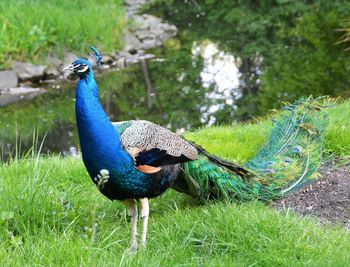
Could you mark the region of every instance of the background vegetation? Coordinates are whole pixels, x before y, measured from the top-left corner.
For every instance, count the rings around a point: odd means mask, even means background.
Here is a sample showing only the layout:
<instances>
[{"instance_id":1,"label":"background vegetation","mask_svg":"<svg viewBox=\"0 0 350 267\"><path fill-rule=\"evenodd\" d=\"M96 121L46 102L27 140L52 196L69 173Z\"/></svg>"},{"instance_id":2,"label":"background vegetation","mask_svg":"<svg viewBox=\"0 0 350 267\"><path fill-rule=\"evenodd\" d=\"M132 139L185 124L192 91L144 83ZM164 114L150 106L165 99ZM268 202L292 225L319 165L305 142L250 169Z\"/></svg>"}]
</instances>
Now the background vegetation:
<instances>
[{"instance_id":1,"label":"background vegetation","mask_svg":"<svg viewBox=\"0 0 350 267\"><path fill-rule=\"evenodd\" d=\"M237 103L238 107L235 113L236 118L243 120L249 119L253 116L265 114L269 109L279 107L283 101L292 101L302 96L315 95L348 96L350 79L348 74L350 54L344 51L348 44L339 42L344 33L338 29L349 28L349 20L345 20L350 15L350 2L345 0L333 1L321 0L315 1L291 0L241 1L237 0L231 1L210 0L200 1L155 0L149 10L168 19L178 27L193 40L210 40L216 42L221 48L239 58L241 63L239 69L241 73L239 88L242 94Z\"/></svg>"},{"instance_id":2,"label":"background vegetation","mask_svg":"<svg viewBox=\"0 0 350 267\"><path fill-rule=\"evenodd\" d=\"M21 0L0 1L0 68L8 67L13 59L19 60L46 63L45 60L49 53L54 56L62 56L64 51L71 51L86 54L86 48L93 44L99 47L105 52L113 52L122 47L122 32L126 25L123 7L120 0L92 0L80 1L60 0L56 1L34 0L29 1Z\"/></svg>"}]
</instances>

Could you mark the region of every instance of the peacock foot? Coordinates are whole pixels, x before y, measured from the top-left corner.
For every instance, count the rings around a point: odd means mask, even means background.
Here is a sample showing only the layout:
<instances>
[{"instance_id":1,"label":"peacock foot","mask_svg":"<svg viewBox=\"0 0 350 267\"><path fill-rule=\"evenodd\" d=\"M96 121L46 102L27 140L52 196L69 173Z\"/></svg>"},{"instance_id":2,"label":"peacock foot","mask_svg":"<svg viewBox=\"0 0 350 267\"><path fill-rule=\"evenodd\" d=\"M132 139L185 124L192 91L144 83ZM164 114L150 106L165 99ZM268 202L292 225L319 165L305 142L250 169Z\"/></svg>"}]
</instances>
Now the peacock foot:
<instances>
[{"instance_id":1,"label":"peacock foot","mask_svg":"<svg viewBox=\"0 0 350 267\"><path fill-rule=\"evenodd\" d=\"M138 245L137 241L132 241L129 249L129 254L131 255L135 255L138 249Z\"/></svg>"}]
</instances>

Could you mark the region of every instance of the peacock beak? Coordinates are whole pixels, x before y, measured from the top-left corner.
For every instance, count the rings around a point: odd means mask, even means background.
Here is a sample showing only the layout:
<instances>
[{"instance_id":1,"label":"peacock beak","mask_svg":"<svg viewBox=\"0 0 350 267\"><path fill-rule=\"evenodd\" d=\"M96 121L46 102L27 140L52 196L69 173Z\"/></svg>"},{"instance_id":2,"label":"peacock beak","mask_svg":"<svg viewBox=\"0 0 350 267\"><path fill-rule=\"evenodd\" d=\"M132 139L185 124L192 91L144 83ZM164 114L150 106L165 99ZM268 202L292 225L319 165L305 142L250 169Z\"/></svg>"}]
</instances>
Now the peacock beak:
<instances>
[{"instance_id":1,"label":"peacock beak","mask_svg":"<svg viewBox=\"0 0 350 267\"><path fill-rule=\"evenodd\" d=\"M74 71L76 66L72 64L70 65L69 65L63 68L63 71L69 70L70 71Z\"/></svg>"}]
</instances>

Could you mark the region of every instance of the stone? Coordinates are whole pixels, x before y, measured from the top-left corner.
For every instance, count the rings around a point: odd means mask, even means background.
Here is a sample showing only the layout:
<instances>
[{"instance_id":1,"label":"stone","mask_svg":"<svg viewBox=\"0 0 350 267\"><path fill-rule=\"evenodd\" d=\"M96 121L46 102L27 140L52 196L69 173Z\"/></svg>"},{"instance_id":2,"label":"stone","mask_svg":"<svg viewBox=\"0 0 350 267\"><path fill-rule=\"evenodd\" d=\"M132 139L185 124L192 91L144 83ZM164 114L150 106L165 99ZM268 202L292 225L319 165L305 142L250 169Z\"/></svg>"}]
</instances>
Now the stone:
<instances>
[{"instance_id":1,"label":"stone","mask_svg":"<svg viewBox=\"0 0 350 267\"><path fill-rule=\"evenodd\" d=\"M74 74L74 73L70 71L65 71L67 72L64 72L61 78L64 79L73 80L77 80L78 78L78 76Z\"/></svg>"},{"instance_id":2,"label":"stone","mask_svg":"<svg viewBox=\"0 0 350 267\"><path fill-rule=\"evenodd\" d=\"M14 87L16 87L18 83L18 79L14 71L10 71L6 70L7 71L0 71L0 89L4 89Z\"/></svg>"},{"instance_id":3,"label":"stone","mask_svg":"<svg viewBox=\"0 0 350 267\"><path fill-rule=\"evenodd\" d=\"M157 57L153 54L143 54L142 56L141 54L139 58L144 60L156 58Z\"/></svg>"},{"instance_id":4,"label":"stone","mask_svg":"<svg viewBox=\"0 0 350 267\"><path fill-rule=\"evenodd\" d=\"M41 94L47 92L44 90L39 88L25 87L15 87L17 88L13 88L5 89L0 91L0 106L4 106L9 104L14 103L20 100L29 100Z\"/></svg>"},{"instance_id":5,"label":"stone","mask_svg":"<svg viewBox=\"0 0 350 267\"><path fill-rule=\"evenodd\" d=\"M127 13L129 13L129 16L133 16L136 12L137 13L141 6L148 2L148 0L125 0L124 3L125 6L126 4Z\"/></svg>"},{"instance_id":6,"label":"stone","mask_svg":"<svg viewBox=\"0 0 350 267\"><path fill-rule=\"evenodd\" d=\"M167 24L162 24L165 26L162 26L166 28L165 29L168 33L170 32L172 34L176 35L178 30L176 26L175 25Z\"/></svg>"},{"instance_id":7,"label":"stone","mask_svg":"<svg viewBox=\"0 0 350 267\"><path fill-rule=\"evenodd\" d=\"M40 65L36 65L29 63L14 61L12 64L13 70L17 75L20 81L39 81L43 76L46 69L46 66Z\"/></svg>"},{"instance_id":8,"label":"stone","mask_svg":"<svg viewBox=\"0 0 350 267\"><path fill-rule=\"evenodd\" d=\"M58 68L51 67L49 68L45 71L45 80L52 79L54 79L60 76L61 73L56 69Z\"/></svg>"},{"instance_id":9,"label":"stone","mask_svg":"<svg viewBox=\"0 0 350 267\"><path fill-rule=\"evenodd\" d=\"M141 41L145 39L156 39L156 35L151 31L147 30L141 30L136 32L135 33L135 34L140 41L141 39Z\"/></svg>"},{"instance_id":10,"label":"stone","mask_svg":"<svg viewBox=\"0 0 350 267\"><path fill-rule=\"evenodd\" d=\"M154 48L159 47L163 44L162 43L160 40L144 39L142 45L142 49L146 50Z\"/></svg>"},{"instance_id":11,"label":"stone","mask_svg":"<svg viewBox=\"0 0 350 267\"><path fill-rule=\"evenodd\" d=\"M132 55L132 56L125 58L125 61L126 65L129 65L138 63L140 60L138 56L136 55Z\"/></svg>"},{"instance_id":12,"label":"stone","mask_svg":"<svg viewBox=\"0 0 350 267\"><path fill-rule=\"evenodd\" d=\"M134 15L133 18L135 22L135 25L131 28L133 29L137 29L137 30L141 29L144 30L149 28L149 24L147 20L142 16L138 15Z\"/></svg>"},{"instance_id":13,"label":"stone","mask_svg":"<svg viewBox=\"0 0 350 267\"><path fill-rule=\"evenodd\" d=\"M125 45L124 49L125 51L140 50L142 45L139 39L133 34L129 32L124 35L124 40L126 45Z\"/></svg>"},{"instance_id":14,"label":"stone","mask_svg":"<svg viewBox=\"0 0 350 267\"><path fill-rule=\"evenodd\" d=\"M123 57L127 57L131 55L128 51L124 50L122 50L117 52L114 54L114 55L116 59Z\"/></svg>"},{"instance_id":15,"label":"stone","mask_svg":"<svg viewBox=\"0 0 350 267\"><path fill-rule=\"evenodd\" d=\"M69 65L77 59L79 58L75 54L68 52L66 52L62 60L62 62L61 66L59 70L60 71L63 73L63 79L75 79L75 74L70 71L63 71L63 68Z\"/></svg>"},{"instance_id":16,"label":"stone","mask_svg":"<svg viewBox=\"0 0 350 267\"><path fill-rule=\"evenodd\" d=\"M67 66L69 65L77 59L80 58L74 54L70 52L66 52L64 55L63 60L62 58L61 64L62 68Z\"/></svg>"},{"instance_id":17,"label":"stone","mask_svg":"<svg viewBox=\"0 0 350 267\"><path fill-rule=\"evenodd\" d=\"M112 55L104 54L102 56L102 60L103 64L112 64L114 60L114 57Z\"/></svg>"},{"instance_id":18,"label":"stone","mask_svg":"<svg viewBox=\"0 0 350 267\"><path fill-rule=\"evenodd\" d=\"M154 16L149 14L144 14L142 15L144 19L145 20L146 20L149 25L157 26L158 25L162 23L160 18Z\"/></svg>"},{"instance_id":19,"label":"stone","mask_svg":"<svg viewBox=\"0 0 350 267\"><path fill-rule=\"evenodd\" d=\"M59 58L49 55L48 54L46 61L46 63L50 66L57 66L61 64L61 60Z\"/></svg>"},{"instance_id":20,"label":"stone","mask_svg":"<svg viewBox=\"0 0 350 267\"><path fill-rule=\"evenodd\" d=\"M145 50L161 46L163 42L177 34L177 28L173 25L164 22L159 18L149 14L141 14L143 15L136 14L145 3L148 3L149 0L125 0L124 2L126 6L127 12L132 19L133 19L134 23L129 32L125 34L124 39L126 44L124 50L129 52L132 54L136 54L140 50ZM134 62L134 58L127 58L127 62Z\"/></svg>"},{"instance_id":21,"label":"stone","mask_svg":"<svg viewBox=\"0 0 350 267\"><path fill-rule=\"evenodd\" d=\"M102 71L110 69L110 66L107 64L104 64L100 65L94 67L95 70Z\"/></svg>"},{"instance_id":22,"label":"stone","mask_svg":"<svg viewBox=\"0 0 350 267\"><path fill-rule=\"evenodd\" d=\"M127 66L126 59L125 57L121 57L116 60L114 65L113 66L119 69L122 69L126 67Z\"/></svg>"}]
</instances>

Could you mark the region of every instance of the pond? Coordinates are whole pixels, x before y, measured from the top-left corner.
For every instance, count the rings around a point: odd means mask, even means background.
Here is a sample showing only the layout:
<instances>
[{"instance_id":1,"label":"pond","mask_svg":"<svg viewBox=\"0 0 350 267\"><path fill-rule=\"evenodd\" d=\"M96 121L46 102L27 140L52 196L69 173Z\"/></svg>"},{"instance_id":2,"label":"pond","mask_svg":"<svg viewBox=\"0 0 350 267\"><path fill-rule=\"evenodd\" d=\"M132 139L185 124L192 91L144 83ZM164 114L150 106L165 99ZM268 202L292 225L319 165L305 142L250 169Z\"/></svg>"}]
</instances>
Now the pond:
<instances>
[{"instance_id":1,"label":"pond","mask_svg":"<svg viewBox=\"0 0 350 267\"><path fill-rule=\"evenodd\" d=\"M137 119L146 119L162 125L180 133L207 125L232 123L232 116L235 111L234 100L240 95L236 89L238 73L234 57L219 51L213 43L200 43L188 42L184 37L170 40L165 47L150 52L156 54L156 58L136 64L122 70L113 70L96 75L102 105L112 121L119 121ZM0 107L0 132L1 158L5 159L16 155L23 156L34 147L34 151L40 149L41 153L47 153L76 154L79 150L79 141L75 121L75 91L76 81L47 88L48 92L30 101L23 101L4 107Z\"/></svg>"}]
</instances>

